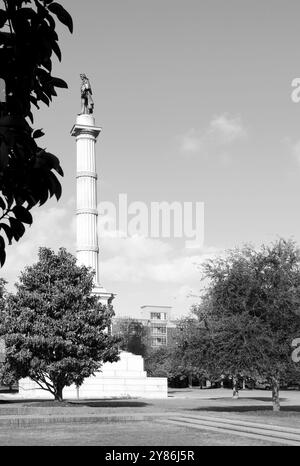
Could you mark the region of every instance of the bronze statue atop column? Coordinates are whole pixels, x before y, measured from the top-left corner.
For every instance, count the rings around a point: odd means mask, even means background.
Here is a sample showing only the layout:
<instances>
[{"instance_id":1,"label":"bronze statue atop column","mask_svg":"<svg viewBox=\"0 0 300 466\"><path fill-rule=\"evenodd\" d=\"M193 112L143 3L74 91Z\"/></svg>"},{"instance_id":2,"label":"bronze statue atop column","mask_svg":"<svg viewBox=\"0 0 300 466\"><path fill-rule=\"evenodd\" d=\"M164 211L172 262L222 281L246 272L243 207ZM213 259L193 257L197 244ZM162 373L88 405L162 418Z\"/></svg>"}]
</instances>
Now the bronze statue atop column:
<instances>
[{"instance_id":1,"label":"bronze statue atop column","mask_svg":"<svg viewBox=\"0 0 300 466\"><path fill-rule=\"evenodd\" d=\"M81 80L82 80L81 89L81 114L93 114L94 108L94 103L92 97L92 91L89 79L87 77L85 74L80 74Z\"/></svg>"}]
</instances>

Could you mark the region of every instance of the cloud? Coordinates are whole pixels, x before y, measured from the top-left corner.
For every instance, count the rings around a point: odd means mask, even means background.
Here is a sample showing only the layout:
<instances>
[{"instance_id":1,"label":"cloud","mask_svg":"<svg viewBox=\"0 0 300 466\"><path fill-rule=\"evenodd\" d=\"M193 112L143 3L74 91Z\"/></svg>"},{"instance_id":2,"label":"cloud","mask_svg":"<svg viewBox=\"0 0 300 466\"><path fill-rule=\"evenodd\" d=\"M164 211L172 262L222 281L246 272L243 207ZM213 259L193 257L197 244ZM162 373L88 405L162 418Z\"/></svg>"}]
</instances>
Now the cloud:
<instances>
[{"instance_id":1,"label":"cloud","mask_svg":"<svg viewBox=\"0 0 300 466\"><path fill-rule=\"evenodd\" d=\"M213 257L218 251L214 248L205 247L198 251L183 248L175 241L164 241L136 235L128 238L112 237L106 236L99 238L100 254L99 260L100 268L100 280L107 289L117 294L115 302L115 308L118 313L123 314L137 315L140 306L146 303L155 304L168 304L172 306L176 316L186 313L196 298L188 295L197 296L201 287L200 274L197 266L209 257ZM59 247L66 247L71 253L76 254L76 221L74 213L74 201L72 200L63 207L57 206L37 208L33 211L34 221L32 227L28 228L24 236L19 242L7 248L7 260L1 271L1 276L9 282L8 289L12 292L14 284L25 267L36 262L39 247L44 246L49 247L57 251Z\"/></svg>"},{"instance_id":2,"label":"cloud","mask_svg":"<svg viewBox=\"0 0 300 466\"><path fill-rule=\"evenodd\" d=\"M237 141L246 137L247 133L239 117L231 117L227 114L223 114L218 116L213 117L206 129L201 131L194 128L189 130L179 138L180 148L181 152L187 154L193 154L197 153L206 156L216 152L220 153L224 160L228 161L229 157L227 153L224 154L224 149Z\"/></svg>"},{"instance_id":3,"label":"cloud","mask_svg":"<svg viewBox=\"0 0 300 466\"><path fill-rule=\"evenodd\" d=\"M118 238L102 238L100 244L100 273L101 281L107 289L117 294L114 304L117 315L127 315L138 316L140 306L144 304L152 304L156 305L167 304L173 306L172 314L174 318L187 314L192 304L199 301L199 296L205 284L201 280L199 265L208 259L220 253L217 249L206 247L196 253L192 250L181 248L171 241L164 241L143 237L136 236L124 239Z\"/></svg>"},{"instance_id":4,"label":"cloud","mask_svg":"<svg viewBox=\"0 0 300 466\"><path fill-rule=\"evenodd\" d=\"M126 238L102 238L100 249L102 253L100 264L104 276L111 281L116 281L124 280L133 283L138 283L152 281L159 283L175 284L179 285L199 278L198 264L211 257L218 251L214 248L204 248L197 254L191 255L190 250L172 247L171 243L157 239L153 239L136 235L137 236Z\"/></svg>"},{"instance_id":5,"label":"cloud","mask_svg":"<svg viewBox=\"0 0 300 466\"><path fill-rule=\"evenodd\" d=\"M163 283L180 283L183 279L188 280L198 274L196 263L215 253L214 249L207 248L200 250L199 254L194 254L191 250L175 248L171 241L169 242L137 235L131 237L121 238L112 231L111 235L99 236L100 248L100 265L103 270L103 274L109 280L117 281L121 280L135 282L147 280ZM7 247L7 260L1 271L4 278L14 281L26 265L30 265L36 261L39 247L49 247L57 251L59 247L66 247L70 252L75 253L76 247L76 220L71 208L67 207L36 208L33 213L34 219L33 225L27 230L24 236L19 242Z\"/></svg>"},{"instance_id":6,"label":"cloud","mask_svg":"<svg viewBox=\"0 0 300 466\"><path fill-rule=\"evenodd\" d=\"M241 123L240 118L230 118L226 114L215 117L210 123L209 130L210 134L215 137L219 138L220 143L226 144L230 144L239 139L245 137L246 132Z\"/></svg>"},{"instance_id":7,"label":"cloud","mask_svg":"<svg viewBox=\"0 0 300 466\"><path fill-rule=\"evenodd\" d=\"M151 281L158 283L177 284L198 278L197 264L215 253L214 249L204 248L196 254L191 250L175 247L172 241L164 241L137 235L125 238L113 235L99 236L100 250L100 261L101 275L110 281L117 282L121 281L135 283ZM7 260L1 271L1 276L8 280L10 284L14 283L22 270L27 266L36 262L39 247L49 247L57 251L59 247L65 247L72 253L76 254L76 221L72 208L55 206L48 208L36 208L33 214L34 220L32 227L28 228L23 238L19 242L7 247Z\"/></svg>"},{"instance_id":8,"label":"cloud","mask_svg":"<svg viewBox=\"0 0 300 466\"><path fill-rule=\"evenodd\" d=\"M69 208L72 201L71 199L64 208L58 206L52 207L45 207L35 208L32 212L34 220L32 226L27 229L24 236L20 240L7 247L7 259L1 271L1 276L9 282L8 289L11 290L18 277L27 265L30 265L37 261L39 247L49 247L57 251L61 247L66 247L70 252L75 253L75 219L73 215L72 209Z\"/></svg>"}]
</instances>

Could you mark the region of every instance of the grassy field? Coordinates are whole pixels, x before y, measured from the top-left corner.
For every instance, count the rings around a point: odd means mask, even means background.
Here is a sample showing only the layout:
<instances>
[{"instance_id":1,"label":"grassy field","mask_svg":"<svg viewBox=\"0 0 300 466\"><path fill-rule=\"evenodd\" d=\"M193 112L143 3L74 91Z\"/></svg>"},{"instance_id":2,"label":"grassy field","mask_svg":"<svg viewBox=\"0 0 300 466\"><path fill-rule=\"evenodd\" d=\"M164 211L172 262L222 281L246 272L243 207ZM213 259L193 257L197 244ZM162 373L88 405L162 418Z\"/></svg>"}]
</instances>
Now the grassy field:
<instances>
[{"instance_id":1,"label":"grassy field","mask_svg":"<svg viewBox=\"0 0 300 466\"><path fill-rule=\"evenodd\" d=\"M265 442L258 440L239 437L231 435L212 432L196 430L174 426L160 424L153 422L134 422L136 423L112 424L73 424L45 425L40 427L30 428L0 428L0 445L27 446L109 446L194 446L207 446L238 445L249 446L253 445L262 446L270 445L270 442Z\"/></svg>"},{"instance_id":2,"label":"grassy field","mask_svg":"<svg viewBox=\"0 0 300 466\"><path fill-rule=\"evenodd\" d=\"M213 416L280 426L300 428L300 392L282 393L281 397L282 411L278 413L273 413L269 392L244 392L239 400L232 400L231 391L221 390L202 391L196 390L182 390L171 392L171 396L166 400L90 400L59 403L52 401L36 401L0 400L0 416L29 415L55 416L67 413L85 416L91 414L122 416L126 415L145 414L153 415L153 420L118 422L99 421L95 422L55 424L43 424L36 426L18 427L6 425L0 426L0 445L62 445L141 446L159 445L163 446L246 445L279 445L270 442L222 433L164 424L155 421L156 414L166 413Z\"/></svg>"}]
</instances>

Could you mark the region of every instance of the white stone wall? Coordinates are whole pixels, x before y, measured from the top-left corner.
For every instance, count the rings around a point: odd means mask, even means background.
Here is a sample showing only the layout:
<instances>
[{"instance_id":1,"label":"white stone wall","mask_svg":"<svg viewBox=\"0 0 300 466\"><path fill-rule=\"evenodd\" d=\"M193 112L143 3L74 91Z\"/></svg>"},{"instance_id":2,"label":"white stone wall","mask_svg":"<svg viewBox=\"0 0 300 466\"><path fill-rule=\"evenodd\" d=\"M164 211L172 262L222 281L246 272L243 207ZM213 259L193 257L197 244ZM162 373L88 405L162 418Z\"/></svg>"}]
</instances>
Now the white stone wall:
<instances>
[{"instance_id":1,"label":"white stone wall","mask_svg":"<svg viewBox=\"0 0 300 466\"><path fill-rule=\"evenodd\" d=\"M167 398L167 378L149 378L144 370L144 362L142 357L126 352L121 352L119 362L109 363L105 363L100 371L93 376L87 378L79 389L74 385L65 388L63 393L64 399L85 399L118 398ZM53 395L46 391L40 389L38 385L30 379L26 378L19 381L19 397L23 399L53 399Z\"/></svg>"}]
</instances>

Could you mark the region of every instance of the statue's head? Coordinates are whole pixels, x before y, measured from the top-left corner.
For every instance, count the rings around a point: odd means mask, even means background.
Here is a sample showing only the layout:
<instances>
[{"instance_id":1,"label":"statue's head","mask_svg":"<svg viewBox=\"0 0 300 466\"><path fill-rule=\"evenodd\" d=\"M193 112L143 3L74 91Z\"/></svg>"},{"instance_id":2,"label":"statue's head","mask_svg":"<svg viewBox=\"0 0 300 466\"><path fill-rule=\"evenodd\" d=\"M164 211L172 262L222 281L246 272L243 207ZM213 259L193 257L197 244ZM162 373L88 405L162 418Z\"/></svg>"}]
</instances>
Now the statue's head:
<instances>
[{"instance_id":1,"label":"statue's head","mask_svg":"<svg viewBox=\"0 0 300 466\"><path fill-rule=\"evenodd\" d=\"M86 80L87 78L88 77L84 74L80 74L80 78L83 80Z\"/></svg>"}]
</instances>

